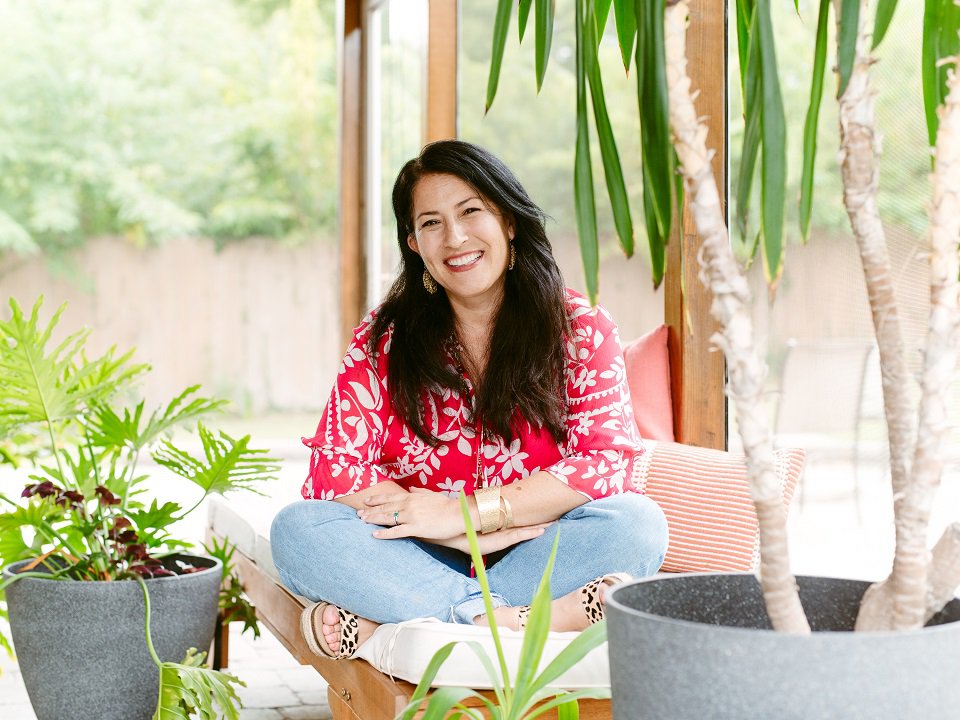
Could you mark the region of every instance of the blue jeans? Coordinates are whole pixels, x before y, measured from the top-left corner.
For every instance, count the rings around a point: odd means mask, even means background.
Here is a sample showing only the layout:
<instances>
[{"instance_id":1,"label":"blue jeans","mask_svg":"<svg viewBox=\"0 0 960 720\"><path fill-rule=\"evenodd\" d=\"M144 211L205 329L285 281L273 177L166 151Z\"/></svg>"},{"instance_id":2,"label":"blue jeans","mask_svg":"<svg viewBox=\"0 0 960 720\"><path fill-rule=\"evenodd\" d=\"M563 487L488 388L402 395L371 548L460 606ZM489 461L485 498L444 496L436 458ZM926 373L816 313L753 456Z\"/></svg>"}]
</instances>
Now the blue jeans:
<instances>
[{"instance_id":1,"label":"blue jeans","mask_svg":"<svg viewBox=\"0 0 960 720\"><path fill-rule=\"evenodd\" d=\"M379 623L393 623L424 617L469 624L485 611L478 581L469 576L470 556L454 550L411 539L380 540L371 536L376 527L359 519L352 508L334 501L306 500L285 507L275 518L270 531L273 559L283 583L293 592L315 601L321 599ZM550 586L554 598L560 597L601 575L623 571L640 578L658 571L667 548L667 526L663 513L653 500L638 494L626 493L586 503L565 514L540 536L488 557L487 571L494 607L529 605L538 586L558 531L561 536Z\"/></svg>"}]
</instances>

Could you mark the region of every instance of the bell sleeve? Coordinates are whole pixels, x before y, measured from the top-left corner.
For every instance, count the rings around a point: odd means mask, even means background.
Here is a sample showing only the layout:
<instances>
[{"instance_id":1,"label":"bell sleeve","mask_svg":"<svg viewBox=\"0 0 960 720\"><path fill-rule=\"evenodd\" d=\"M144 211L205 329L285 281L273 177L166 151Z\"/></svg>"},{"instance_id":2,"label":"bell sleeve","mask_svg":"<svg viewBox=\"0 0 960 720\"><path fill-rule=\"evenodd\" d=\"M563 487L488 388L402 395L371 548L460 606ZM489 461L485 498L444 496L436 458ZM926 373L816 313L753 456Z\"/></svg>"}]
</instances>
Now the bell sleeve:
<instances>
[{"instance_id":1,"label":"bell sleeve","mask_svg":"<svg viewBox=\"0 0 960 720\"><path fill-rule=\"evenodd\" d=\"M309 473L300 491L304 499L331 500L370 487L387 478L387 473L379 464L391 407L386 378L386 358L389 348L389 335L380 341L375 362L367 352L367 343L372 316L368 316L356 330L339 369L337 379L314 436L302 440L312 451Z\"/></svg>"},{"instance_id":2,"label":"bell sleeve","mask_svg":"<svg viewBox=\"0 0 960 720\"><path fill-rule=\"evenodd\" d=\"M626 377L624 358L617 327L607 312L601 308L592 309L585 301L574 305L571 321L573 337L567 341L566 398L568 409L562 460L545 469L572 488L591 499L597 499L634 490L636 475L640 470L639 458L645 451L634 420Z\"/></svg>"}]
</instances>

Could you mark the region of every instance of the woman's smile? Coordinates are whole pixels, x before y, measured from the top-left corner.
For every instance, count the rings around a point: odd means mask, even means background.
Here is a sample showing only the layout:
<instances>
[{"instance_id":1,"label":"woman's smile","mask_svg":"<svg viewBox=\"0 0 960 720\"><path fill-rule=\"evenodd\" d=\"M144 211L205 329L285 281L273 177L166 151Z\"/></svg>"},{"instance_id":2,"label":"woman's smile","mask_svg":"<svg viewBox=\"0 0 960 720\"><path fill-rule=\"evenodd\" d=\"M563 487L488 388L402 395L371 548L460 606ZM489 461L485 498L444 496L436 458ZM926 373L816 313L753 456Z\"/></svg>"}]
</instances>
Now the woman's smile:
<instances>
[{"instance_id":1,"label":"woman's smile","mask_svg":"<svg viewBox=\"0 0 960 720\"><path fill-rule=\"evenodd\" d=\"M445 263L449 268L455 272L464 272L471 269L476 266L483 256L483 251L471 251L473 252L462 253L447 259Z\"/></svg>"}]
</instances>

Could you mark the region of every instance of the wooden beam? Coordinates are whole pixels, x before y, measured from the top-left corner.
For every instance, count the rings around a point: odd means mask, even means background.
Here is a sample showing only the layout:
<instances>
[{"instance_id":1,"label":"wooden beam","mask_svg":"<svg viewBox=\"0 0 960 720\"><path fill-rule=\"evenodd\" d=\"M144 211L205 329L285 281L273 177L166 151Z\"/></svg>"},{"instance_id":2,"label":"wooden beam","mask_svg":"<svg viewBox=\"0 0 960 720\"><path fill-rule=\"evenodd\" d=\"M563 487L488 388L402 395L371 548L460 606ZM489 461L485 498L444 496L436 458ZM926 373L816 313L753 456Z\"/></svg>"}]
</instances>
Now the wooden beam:
<instances>
[{"instance_id":1,"label":"wooden beam","mask_svg":"<svg viewBox=\"0 0 960 720\"><path fill-rule=\"evenodd\" d=\"M423 135L424 144L438 140L457 138L457 66L458 30L458 0L429 0L428 42L427 53L427 85Z\"/></svg>"},{"instance_id":2,"label":"wooden beam","mask_svg":"<svg viewBox=\"0 0 960 720\"><path fill-rule=\"evenodd\" d=\"M353 328L358 325L365 311L366 274L363 229L364 128L363 37L362 0L342 0L342 34L340 38L340 54L339 90L340 97L339 128L340 204L339 208L340 242L340 333L343 350L351 340Z\"/></svg>"},{"instance_id":3,"label":"wooden beam","mask_svg":"<svg viewBox=\"0 0 960 720\"><path fill-rule=\"evenodd\" d=\"M722 354L712 348L710 339L718 327L709 313L710 295L698 278L697 252L700 244L691 213L684 207L680 227L676 226L668 247L664 298L666 324L670 327L669 341L675 433L678 442L716 449L726 449L725 365ZM726 142L726 0L691 0L690 5L690 22L687 33L688 67L694 90L700 92L696 103L699 115L708 119L708 146L714 150L713 171L720 187L725 214L727 209L726 186L727 149Z\"/></svg>"}]
</instances>

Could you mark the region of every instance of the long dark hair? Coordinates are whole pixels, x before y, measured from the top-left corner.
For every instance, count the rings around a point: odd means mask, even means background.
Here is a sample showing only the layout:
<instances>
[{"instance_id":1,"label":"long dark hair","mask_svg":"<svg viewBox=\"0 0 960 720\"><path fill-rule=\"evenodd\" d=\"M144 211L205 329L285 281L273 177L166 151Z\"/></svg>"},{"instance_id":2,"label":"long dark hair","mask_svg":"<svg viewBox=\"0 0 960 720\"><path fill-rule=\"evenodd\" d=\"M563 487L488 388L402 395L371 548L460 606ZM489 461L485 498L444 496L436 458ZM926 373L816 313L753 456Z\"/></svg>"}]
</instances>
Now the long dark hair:
<instances>
[{"instance_id":1,"label":"long dark hair","mask_svg":"<svg viewBox=\"0 0 960 720\"><path fill-rule=\"evenodd\" d=\"M565 438L564 341L569 332L564 283L544 228L545 216L504 163L484 149L464 141L448 140L425 145L419 156L407 162L397 176L392 195L401 258L399 275L388 293L372 325L368 348L372 354L384 333L393 328L388 368L388 384L393 406L419 438L433 445L439 441L426 427L424 391L438 392L447 387L464 395L468 391L462 377L445 361L445 344L454 336L454 314L442 286L434 295L427 292L422 283L424 261L408 246L407 239L413 232L413 190L424 175L449 173L472 187L514 224L515 267L507 272L503 298L495 316L483 381L475 389L474 416L485 431L492 431L509 442L517 433L518 414L534 427L545 429L560 443Z\"/></svg>"}]
</instances>

